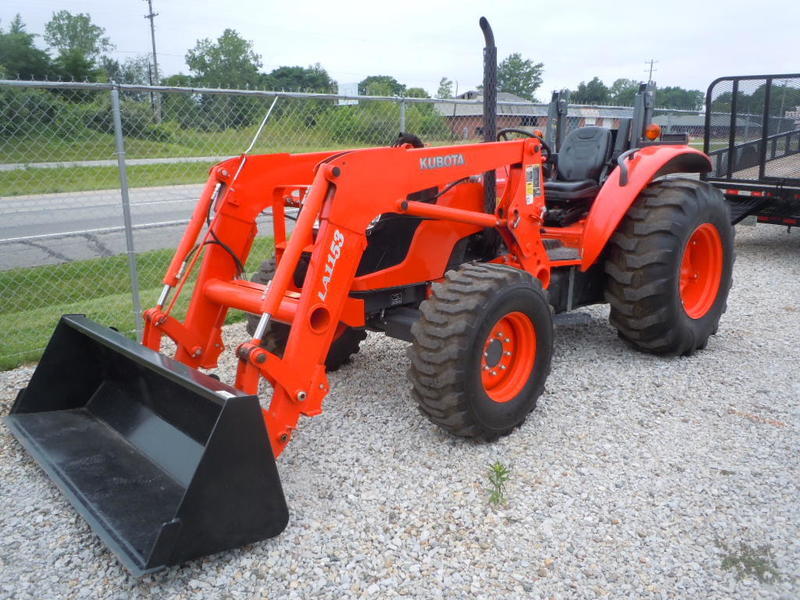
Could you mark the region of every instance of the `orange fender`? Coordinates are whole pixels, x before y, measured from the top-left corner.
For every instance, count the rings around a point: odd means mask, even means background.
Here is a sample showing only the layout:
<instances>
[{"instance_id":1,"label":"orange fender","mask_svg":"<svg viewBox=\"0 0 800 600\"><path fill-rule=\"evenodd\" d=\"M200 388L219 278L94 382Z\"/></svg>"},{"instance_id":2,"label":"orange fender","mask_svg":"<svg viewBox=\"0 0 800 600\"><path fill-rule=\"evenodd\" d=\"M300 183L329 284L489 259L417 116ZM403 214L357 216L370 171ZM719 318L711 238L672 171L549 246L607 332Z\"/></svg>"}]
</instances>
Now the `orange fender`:
<instances>
[{"instance_id":1,"label":"orange fender","mask_svg":"<svg viewBox=\"0 0 800 600\"><path fill-rule=\"evenodd\" d=\"M581 271L586 271L591 267L600 255L622 219L640 193L653 179L667 174L679 172L688 173L708 172L712 168L710 160L704 153L684 145L660 145L646 147L636 150L632 157L624 159L628 171L627 182L624 186L620 183L621 169L618 165L611 173L594 202L586 221L583 234Z\"/></svg>"}]
</instances>

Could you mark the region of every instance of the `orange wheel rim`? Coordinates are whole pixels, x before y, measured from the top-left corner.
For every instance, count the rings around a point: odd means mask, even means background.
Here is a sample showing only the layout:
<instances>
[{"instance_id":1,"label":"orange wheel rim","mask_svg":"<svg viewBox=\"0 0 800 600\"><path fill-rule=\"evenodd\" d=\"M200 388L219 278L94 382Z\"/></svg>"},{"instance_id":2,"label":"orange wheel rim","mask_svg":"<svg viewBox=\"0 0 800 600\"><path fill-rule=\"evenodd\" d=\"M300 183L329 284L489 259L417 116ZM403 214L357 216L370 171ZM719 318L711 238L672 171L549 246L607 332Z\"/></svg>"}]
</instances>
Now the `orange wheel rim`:
<instances>
[{"instance_id":1,"label":"orange wheel rim","mask_svg":"<svg viewBox=\"0 0 800 600\"><path fill-rule=\"evenodd\" d=\"M680 296L686 314L693 319L699 319L706 315L716 300L720 286L723 264L723 251L720 235L716 227L708 222L697 227L690 237L683 251L680 272Z\"/></svg>"},{"instance_id":2,"label":"orange wheel rim","mask_svg":"<svg viewBox=\"0 0 800 600\"><path fill-rule=\"evenodd\" d=\"M484 343L480 362L481 380L484 390L492 401L502 403L513 400L523 389L528 381L534 365L536 356L536 334L534 326L530 318L522 312L512 312L499 319L492 328Z\"/></svg>"}]
</instances>

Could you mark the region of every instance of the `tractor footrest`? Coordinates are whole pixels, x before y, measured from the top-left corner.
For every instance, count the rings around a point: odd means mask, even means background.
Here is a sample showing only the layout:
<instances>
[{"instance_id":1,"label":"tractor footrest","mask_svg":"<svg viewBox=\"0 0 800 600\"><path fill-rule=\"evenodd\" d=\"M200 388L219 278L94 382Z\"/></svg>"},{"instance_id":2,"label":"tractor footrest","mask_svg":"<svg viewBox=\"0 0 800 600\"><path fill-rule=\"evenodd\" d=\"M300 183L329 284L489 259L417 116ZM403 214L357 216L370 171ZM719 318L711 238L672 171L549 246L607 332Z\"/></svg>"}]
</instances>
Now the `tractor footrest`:
<instances>
[{"instance_id":1,"label":"tractor footrest","mask_svg":"<svg viewBox=\"0 0 800 600\"><path fill-rule=\"evenodd\" d=\"M547 210L544 218L546 226L557 227L563 227L576 222L585 216L588 213L594 198L584 198L567 201L556 199L547 198Z\"/></svg>"}]
</instances>

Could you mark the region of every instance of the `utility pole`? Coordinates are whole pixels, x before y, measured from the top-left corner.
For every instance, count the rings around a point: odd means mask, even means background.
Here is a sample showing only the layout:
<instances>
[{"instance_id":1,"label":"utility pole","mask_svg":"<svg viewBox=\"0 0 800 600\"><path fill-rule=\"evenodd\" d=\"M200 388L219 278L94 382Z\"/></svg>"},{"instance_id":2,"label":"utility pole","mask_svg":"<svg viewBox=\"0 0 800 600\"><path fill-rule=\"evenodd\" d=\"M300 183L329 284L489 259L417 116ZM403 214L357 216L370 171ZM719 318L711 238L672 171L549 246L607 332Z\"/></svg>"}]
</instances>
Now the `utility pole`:
<instances>
[{"instance_id":1,"label":"utility pole","mask_svg":"<svg viewBox=\"0 0 800 600\"><path fill-rule=\"evenodd\" d=\"M648 83L652 83L653 81L652 76L654 71L657 71L657 69L654 69L654 64L659 62L653 59L649 59L651 60L645 62L646 65L649 65L648 78Z\"/></svg>"},{"instance_id":2,"label":"utility pole","mask_svg":"<svg viewBox=\"0 0 800 600\"><path fill-rule=\"evenodd\" d=\"M780 107L778 114L778 130L774 133L780 133L782 129L783 122L784 116L784 109L786 96L786 92L789 80L785 79L782 86L783 90Z\"/></svg>"},{"instance_id":3,"label":"utility pole","mask_svg":"<svg viewBox=\"0 0 800 600\"><path fill-rule=\"evenodd\" d=\"M148 85L152 86L154 85L153 72L152 62L148 59ZM155 95L151 90L149 94L151 104L151 108L154 112L154 116L156 113Z\"/></svg>"},{"instance_id":4,"label":"utility pole","mask_svg":"<svg viewBox=\"0 0 800 600\"><path fill-rule=\"evenodd\" d=\"M152 0L146 0L148 4L149 13L143 17L150 20L150 24L153 60L153 67L152 82L159 84L160 81L158 71L156 45L154 27L154 18L159 14L153 12L152 4ZM161 123L161 109L160 96L157 92L154 96L154 114L156 123Z\"/></svg>"}]
</instances>

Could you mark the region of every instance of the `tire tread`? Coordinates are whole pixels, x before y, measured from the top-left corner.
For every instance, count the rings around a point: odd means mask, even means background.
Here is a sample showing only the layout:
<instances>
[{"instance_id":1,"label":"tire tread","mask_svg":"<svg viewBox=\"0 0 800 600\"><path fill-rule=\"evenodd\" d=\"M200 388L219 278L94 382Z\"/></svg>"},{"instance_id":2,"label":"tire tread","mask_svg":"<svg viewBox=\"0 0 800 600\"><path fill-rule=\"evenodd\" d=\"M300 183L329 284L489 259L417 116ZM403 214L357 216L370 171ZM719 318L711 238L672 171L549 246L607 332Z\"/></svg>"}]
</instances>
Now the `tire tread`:
<instances>
[{"instance_id":1,"label":"tire tread","mask_svg":"<svg viewBox=\"0 0 800 600\"><path fill-rule=\"evenodd\" d=\"M694 212L727 211L722 194L706 183L687 179L668 179L653 183L643 190L608 244L605 267L607 278L605 297L610 306L610 322L618 330L620 337L639 349L656 354L688 354L705 347L709 336L716 331L719 315L706 334L700 335L690 327L676 327L669 317L667 307L674 292L675 278L674 271L686 225ZM731 277L723 274L719 293L722 297L722 314L731 284Z\"/></svg>"}]
</instances>

